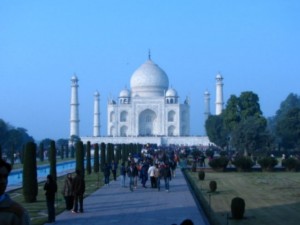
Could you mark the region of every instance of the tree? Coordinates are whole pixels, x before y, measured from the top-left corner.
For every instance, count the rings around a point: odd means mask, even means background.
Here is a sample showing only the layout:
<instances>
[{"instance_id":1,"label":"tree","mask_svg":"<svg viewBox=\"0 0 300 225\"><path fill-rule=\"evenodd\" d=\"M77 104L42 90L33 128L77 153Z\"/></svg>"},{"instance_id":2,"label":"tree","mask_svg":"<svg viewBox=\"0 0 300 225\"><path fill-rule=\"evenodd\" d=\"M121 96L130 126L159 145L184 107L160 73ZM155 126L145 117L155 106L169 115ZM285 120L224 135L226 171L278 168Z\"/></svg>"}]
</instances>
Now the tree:
<instances>
[{"instance_id":1,"label":"tree","mask_svg":"<svg viewBox=\"0 0 300 225\"><path fill-rule=\"evenodd\" d=\"M89 140L87 143L87 159L86 159L87 161L86 168L87 166L86 170L88 175L91 174L91 144Z\"/></svg>"},{"instance_id":2,"label":"tree","mask_svg":"<svg viewBox=\"0 0 300 225\"><path fill-rule=\"evenodd\" d=\"M97 173L99 172L99 166L100 168L99 161L99 146L97 142L94 146L94 172Z\"/></svg>"},{"instance_id":3,"label":"tree","mask_svg":"<svg viewBox=\"0 0 300 225\"><path fill-rule=\"evenodd\" d=\"M56 150L55 141L52 140L50 144L49 160L50 164L50 174L55 181L57 179L56 162Z\"/></svg>"},{"instance_id":4,"label":"tree","mask_svg":"<svg viewBox=\"0 0 300 225\"><path fill-rule=\"evenodd\" d=\"M84 163L84 147L82 141L78 141L76 144L76 170L77 170L81 171L82 175L83 177L84 175L84 170L85 172Z\"/></svg>"},{"instance_id":5,"label":"tree","mask_svg":"<svg viewBox=\"0 0 300 225\"><path fill-rule=\"evenodd\" d=\"M228 142L228 137L229 133L226 129L223 122L223 118L221 115L217 116L213 115L210 115L206 121L205 125L207 134L209 138L209 140L222 148L226 147Z\"/></svg>"},{"instance_id":6,"label":"tree","mask_svg":"<svg viewBox=\"0 0 300 225\"><path fill-rule=\"evenodd\" d=\"M28 142L26 145L24 155L23 176L23 194L25 202L31 203L36 201L36 197L38 193L37 169L36 156L36 144L33 142Z\"/></svg>"},{"instance_id":7,"label":"tree","mask_svg":"<svg viewBox=\"0 0 300 225\"><path fill-rule=\"evenodd\" d=\"M102 142L101 145L101 158L100 156L101 164L100 165L102 170L103 170L106 160L106 154L105 150L106 152L106 147L105 143Z\"/></svg>"},{"instance_id":8,"label":"tree","mask_svg":"<svg viewBox=\"0 0 300 225\"><path fill-rule=\"evenodd\" d=\"M239 149L243 151L245 156L247 156L249 152L253 152L255 150L260 148L264 145L265 145L264 141L266 140L266 119L262 117L252 116L246 119L241 121L236 127L232 133L231 138L232 136L231 143L232 145Z\"/></svg>"},{"instance_id":9,"label":"tree","mask_svg":"<svg viewBox=\"0 0 300 225\"><path fill-rule=\"evenodd\" d=\"M276 127L276 131L277 135L281 138L281 143L283 147L287 149L300 148L300 138L299 140L300 134L300 107L298 108L292 108L283 115L278 121Z\"/></svg>"}]
</instances>

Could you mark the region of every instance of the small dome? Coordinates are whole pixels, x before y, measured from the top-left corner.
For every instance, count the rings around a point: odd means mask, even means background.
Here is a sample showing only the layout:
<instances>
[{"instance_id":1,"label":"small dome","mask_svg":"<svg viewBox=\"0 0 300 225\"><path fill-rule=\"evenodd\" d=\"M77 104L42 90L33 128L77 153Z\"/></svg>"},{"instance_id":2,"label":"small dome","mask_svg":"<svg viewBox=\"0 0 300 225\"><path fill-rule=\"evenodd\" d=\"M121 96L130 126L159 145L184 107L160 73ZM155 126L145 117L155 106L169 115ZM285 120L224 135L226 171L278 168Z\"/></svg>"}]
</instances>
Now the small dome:
<instances>
[{"instance_id":1,"label":"small dome","mask_svg":"<svg viewBox=\"0 0 300 225\"><path fill-rule=\"evenodd\" d=\"M94 94L95 97L99 97L100 95L98 91L95 91Z\"/></svg>"},{"instance_id":2,"label":"small dome","mask_svg":"<svg viewBox=\"0 0 300 225\"><path fill-rule=\"evenodd\" d=\"M149 59L136 70L133 74L130 81L132 96L139 96L143 97L156 96L164 96L164 91L168 88L169 84L169 80L167 75L159 66L154 63Z\"/></svg>"},{"instance_id":3,"label":"small dome","mask_svg":"<svg viewBox=\"0 0 300 225\"><path fill-rule=\"evenodd\" d=\"M73 75L71 79L73 81L78 81L78 79L76 75Z\"/></svg>"},{"instance_id":4,"label":"small dome","mask_svg":"<svg viewBox=\"0 0 300 225\"><path fill-rule=\"evenodd\" d=\"M166 93L166 97L177 97L178 95L177 96L177 91L174 89L173 88L169 88Z\"/></svg>"},{"instance_id":5,"label":"small dome","mask_svg":"<svg viewBox=\"0 0 300 225\"><path fill-rule=\"evenodd\" d=\"M218 80L222 80L223 78L221 74L219 72L216 76L217 81Z\"/></svg>"},{"instance_id":6,"label":"small dome","mask_svg":"<svg viewBox=\"0 0 300 225\"><path fill-rule=\"evenodd\" d=\"M129 98L130 96L130 91L128 89L124 89L120 92L119 97L122 98Z\"/></svg>"}]
</instances>

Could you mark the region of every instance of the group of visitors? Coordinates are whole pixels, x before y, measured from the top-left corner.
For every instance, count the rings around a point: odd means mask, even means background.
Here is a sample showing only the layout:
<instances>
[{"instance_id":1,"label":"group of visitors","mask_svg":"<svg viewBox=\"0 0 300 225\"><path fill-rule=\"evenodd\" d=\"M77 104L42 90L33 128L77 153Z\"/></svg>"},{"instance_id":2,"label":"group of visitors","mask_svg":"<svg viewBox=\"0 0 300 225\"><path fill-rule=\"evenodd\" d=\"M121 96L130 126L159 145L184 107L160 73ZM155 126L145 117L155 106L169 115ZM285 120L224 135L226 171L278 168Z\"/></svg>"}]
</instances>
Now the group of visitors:
<instances>
[{"instance_id":1,"label":"group of visitors","mask_svg":"<svg viewBox=\"0 0 300 225\"><path fill-rule=\"evenodd\" d=\"M168 155L164 152L160 152L160 154L154 154L150 156L146 157L141 160L137 160L130 156L127 163L127 167L123 162L120 168L121 182L121 187L126 187L125 185L126 177L130 178L129 179L129 187L131 191L137 188L138 180L140 181L143 188L147 188L146 183L150 178L150 184L151 188L157 188L159 192L161 187L160 184L162 179L163 181L164 179L165 189L168 192L170 188L170 183L171 179L175 176L175 171L177 164L176 160L172 157Z\"/></svg>"},{"instance_id":2,"label":"group of visitors","mask_svg":"<svg viewBox=\"0 0 300 225\"><path fill-rule=\"evenodd\" d=\"M67 210L71 210L72 213L79 213L77 212L83 213L83 197L85 190L85 182L81 174L80 170L76 170L76 175L73 179L71 173L67 174L66 178L65 179L63 187L62 192L61 192L64 197ZM48 175L44 187L46 198L48 213L48 223L54 223L55 221L55 195L57 191L57 184L55 180L52 176L53 175Z\"/></svg>"}]
</instances>

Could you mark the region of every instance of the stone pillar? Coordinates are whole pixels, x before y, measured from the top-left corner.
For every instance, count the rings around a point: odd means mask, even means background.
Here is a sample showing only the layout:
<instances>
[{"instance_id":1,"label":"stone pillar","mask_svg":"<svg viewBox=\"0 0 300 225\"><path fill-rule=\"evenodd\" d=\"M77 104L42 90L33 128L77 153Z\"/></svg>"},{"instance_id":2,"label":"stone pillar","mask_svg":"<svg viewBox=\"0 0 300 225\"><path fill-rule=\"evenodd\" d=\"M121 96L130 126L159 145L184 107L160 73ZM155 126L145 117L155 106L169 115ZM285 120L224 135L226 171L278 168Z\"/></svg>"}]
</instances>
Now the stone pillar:
<instances>
[{"instance_id":1,"label":"stone pillar","mask_svg":"<svg viewBox=\"0 0 300 225\"><path fill-rule=\"evenodd\" d=\"M97 90L94 94L94 112L93 129L93 136L95 137L99 137L100 135L100 108L99 104L100 100L100 95L98 91Z\"/></svg>"}]
</instances>

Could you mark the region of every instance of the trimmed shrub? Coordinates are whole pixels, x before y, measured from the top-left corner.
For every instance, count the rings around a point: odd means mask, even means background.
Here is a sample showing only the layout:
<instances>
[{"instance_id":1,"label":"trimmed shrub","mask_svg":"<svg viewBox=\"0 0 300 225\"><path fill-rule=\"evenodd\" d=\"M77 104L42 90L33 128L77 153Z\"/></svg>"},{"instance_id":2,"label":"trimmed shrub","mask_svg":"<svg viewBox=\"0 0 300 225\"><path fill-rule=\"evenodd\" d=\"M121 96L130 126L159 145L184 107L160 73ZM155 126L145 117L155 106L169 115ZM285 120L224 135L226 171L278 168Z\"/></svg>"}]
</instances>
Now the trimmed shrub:
<instances>
[{"instance_id":1,"label":"trimmed shrub","mask_svg":"<svg viewBox=\"0 0 300 225\"><path fill-rule=\"evenodd\" d=\"M237 219L238 220L243 219L244 214L245 210L245 203L244 199L243 199L239 197L236 197L232 199L231 204L231 211L232 217L233 219Z\"/></svg>"},{"instance_id":2,"label":"trimmed shrub","mask_svg":"<svg viewBox=\"0 0 300 225\"><path fill-rule=\"evenodd\" d=\"M214 158L209 161L209 165L212 169L216 170L220 170L224 171L226 168L229 162L229 160L226 156L222 156L220 157Z\"/></svg>"},{"instance_id":3,"label":"trimmed shrub","mask_svg":"<svg viewBox=\"0 0 300 225\"><path fill-rule=\"evenodd\" d=\"M278 160L276 158L269 156L262 158L258 160L258 163L261 167L263 171L272 171L274 167L278 164Z\"/></svg>"},{"instance_id":4,"label":"trimmed shrub","mask_svg":"<svg viewBox=\"0 0 300 225\"><path fill-rule=\"evenodd\" d=\"M300 169L300 160L299 160L295 158L291 157L287 159L284 159L282 162L282 166L286 168L287 171L299 171Z\"/></svg>"},{"instance_id":5,"label":"trimmed shrub","mask_svg":"<svg viewBox=\"0 0 300 225\"><path fill-rule=\"evenodd\" d=\"M209 186L211 192L215 192L217 189L217 182L213 180L214 181L210 181Z\"/></svg>"},{"instance_id":6,"label":"trimmed shrub","mask_svg":"<svg viewBox=\"0 0 300 225\"><path fill-rule=\"evenodd\" d=\"M94 146L94 166L93 164L94 172L97 173L99 172L100 163L99 165L99 145L96 143Z\"/></svg>"},{"instance_id":7,"label":"trimmed shrub","mask_svg":"<svg viewBox=\"0 0 300 225\"><path fill-rule=\"evenodd\" d=\"M76 141L76 170L77 170L81 171L81 175L84 176L85 172L84 163L84 148L83 143L82 141L78 141L77 143Z\"/></svg>"},{"instance_id":8,"label":"trimmed shrub","mask_svg":"<svg viewBox=\"0 0 300 225\"><path fill-rule=\"evenodd\" d=\"M86 171L88 175L91 174L91 145L90 141L88 141L86 147Z\"/></svg>"},{"instance_id":9,"label":"trimmed shrub","mask_svg":"<svg viewBox=\"0 0 300 225\"><path fill-rule=\"evenodd\" d=\"M198 176L199 180L204 180L205 178L205 172L202 170L198 172Z\"/></svg>"},{"instance_id":10,"label":"trimmed shrub","mask_svg":"<svg viewBox=\"0 0 300 225\"><path fill-rule=\"evenodd\" d=\"M28 142L25 148L24 155L23 176L23 191L24 201L28 203L36 202L36 198L38 194L38 186L37 173L36 152L36 144L33 142Z\"/></svg>"},{"instance_id":11,"label":"trimmed shrub","mask_svg":"<svg viewBox=\"0 0 300 225\"><path fill-rule=\"evenodd\" d=\"M238 156L240 157L236 157L232 163L237 169L239 171L251 171L251 169L255 164L253 160L249 157L243 156Z\"/></svg>"}]
</instances>

